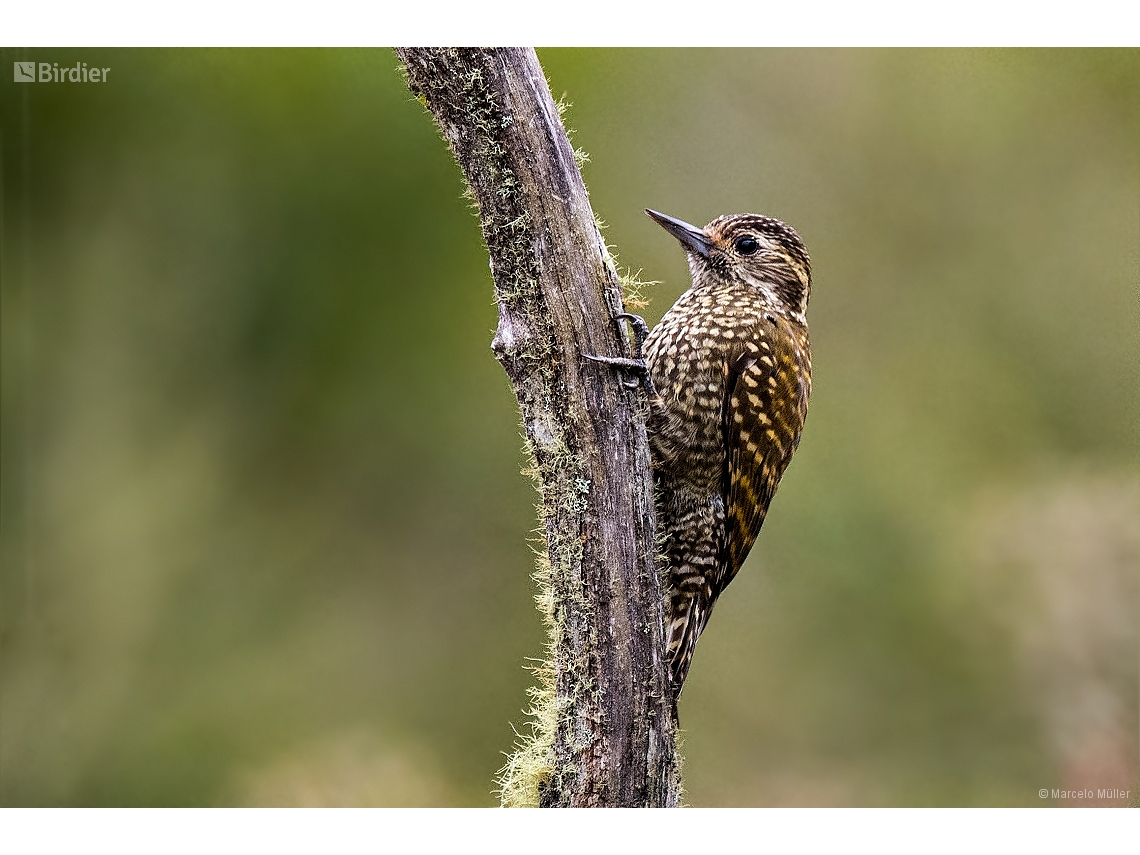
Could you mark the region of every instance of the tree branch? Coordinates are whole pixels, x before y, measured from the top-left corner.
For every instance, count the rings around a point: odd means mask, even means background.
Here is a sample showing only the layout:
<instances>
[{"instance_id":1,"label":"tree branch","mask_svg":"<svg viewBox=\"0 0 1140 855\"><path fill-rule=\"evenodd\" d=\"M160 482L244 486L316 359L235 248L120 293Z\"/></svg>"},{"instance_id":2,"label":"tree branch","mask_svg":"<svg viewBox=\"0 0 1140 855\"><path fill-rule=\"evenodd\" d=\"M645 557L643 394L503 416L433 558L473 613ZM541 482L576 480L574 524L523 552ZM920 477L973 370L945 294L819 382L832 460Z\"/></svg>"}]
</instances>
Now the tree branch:
<instances>
[{"instance_id":1,"label":"tree branch","mask_svg":"<svg viewBox=\"0 0 1140 855\"><path fill-rule=\"evenodd\" d=\"M537 710L536 741L520 750L506 770L504 803L536 803L546 806L676 806L680 792L663 636L663 590L656 568L652 480L643 404L613 368L585 360L582 355L629 356L625 329L614 317L623 303L618 278L601 237L574 156L534 50L528 49L397 49L411 89L432 113L459 163L476 200L494 279L500 317L492 346L516 393L541 495L547 559L537 573L550 632L550 682Z\"/></svg>"}]
</instances>

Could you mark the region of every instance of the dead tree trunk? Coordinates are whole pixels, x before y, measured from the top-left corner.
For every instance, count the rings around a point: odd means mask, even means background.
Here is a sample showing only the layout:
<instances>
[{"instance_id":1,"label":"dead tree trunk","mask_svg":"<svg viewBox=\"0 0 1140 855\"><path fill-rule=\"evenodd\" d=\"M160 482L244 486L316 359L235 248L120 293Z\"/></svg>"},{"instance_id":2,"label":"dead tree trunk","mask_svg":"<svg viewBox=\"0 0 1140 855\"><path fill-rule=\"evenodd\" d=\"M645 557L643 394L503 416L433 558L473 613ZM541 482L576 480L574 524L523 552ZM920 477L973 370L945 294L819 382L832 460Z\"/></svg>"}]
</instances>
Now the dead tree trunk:
<instances>
[{"instance_id":1,"label":"dead tree trunk","mask_svg":"<svg viewBox=\"0 0 1140 855\"><path fill-rule=\"evenodd\" d=\"M625 329L614 317L622 304L619 281L596 224L574 156L536 54L530 49L397 49L411 89L433 115L459 163L476 201L493 273L500 320L491 347L510 378L517 397L538 480L549 564L542 563L537 577L548 602L550 692L540 713L543 729L529 770L534 796L512 799L547 806L676 806L680 793L664 650L662 584L656 569L652 481L642 399L613 368L588 361L582 355L629 356Z\"/></svg>"}]
</instances>

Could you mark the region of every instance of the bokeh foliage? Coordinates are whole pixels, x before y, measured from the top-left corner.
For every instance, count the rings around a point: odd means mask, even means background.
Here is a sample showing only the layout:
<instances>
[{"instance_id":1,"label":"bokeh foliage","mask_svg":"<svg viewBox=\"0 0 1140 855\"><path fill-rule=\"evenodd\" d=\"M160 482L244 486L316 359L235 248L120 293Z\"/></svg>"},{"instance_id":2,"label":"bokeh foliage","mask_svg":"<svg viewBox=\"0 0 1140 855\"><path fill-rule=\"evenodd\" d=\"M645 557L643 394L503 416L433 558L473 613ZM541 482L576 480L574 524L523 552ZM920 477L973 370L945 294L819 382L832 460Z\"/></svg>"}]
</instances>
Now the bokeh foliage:
<instances>
[{"instance_id":1,"label":"bokeh foliage","mask_svg":"<svg viewBox=\"0 0 1140 855\"><path fill-rule=\"evenodd\" d=\"M3 167L0 800L4 805L494 804L489 786L526 702L526 659L542 650L527 538L536 521L511 390L487 348L496 320L485 253L455 165L385 50L4 50L0 72L19 59L111 67L107 84L0 84ZM682 700L688 802L700 805L1037 805L1040 786L1136 787L1139 504L1134 453L1140 396L1137 323L1140 62L1136 51L541 50L555 96L565 94L592 201L622 262L650 278L648 320L656 320L688 283L681 251L640 210L647 205L700 224L728 210L768 212L797 226L812 253L815 390L806 433L749 563L717 607Z\"/></svg>"}]
</instances>

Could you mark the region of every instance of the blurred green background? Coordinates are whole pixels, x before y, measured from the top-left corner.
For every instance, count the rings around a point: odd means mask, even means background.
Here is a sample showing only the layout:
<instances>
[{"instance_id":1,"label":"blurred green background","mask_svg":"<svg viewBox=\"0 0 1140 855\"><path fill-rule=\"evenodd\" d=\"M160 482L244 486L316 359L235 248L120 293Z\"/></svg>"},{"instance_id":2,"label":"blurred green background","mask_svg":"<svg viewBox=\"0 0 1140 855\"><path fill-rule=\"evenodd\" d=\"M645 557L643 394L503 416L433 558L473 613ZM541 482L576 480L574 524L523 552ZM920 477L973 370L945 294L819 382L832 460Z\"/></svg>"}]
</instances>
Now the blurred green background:
<instances>
[{"instance_id":1,"label":"blurred green background","mask_svg":"<svg viewBox=\"0 0 1140 855\"><path fill-rule=\"evenodd\" d=\"M492 780L524 719L527 659L542 652L527 539L536 522L513 396L488 347L496 319L485 252L456 167L386 50L7 50L2 51L2 376L0 802L6 805L493 805ZM621 262L650 280L648 319L654 322L688 284L683 252L641 212L648 205L699 224L733 210L771 213L797 226L813 255L814 395L804 438L752 555L704 634L682 704L687 802L694 805L1040 805L1039 787L1137 788L1140 502L1135 450L1140 412L1138 281L1140 222L1140 53L1135 51L853 50L540 50L555 96L567 95L574 142L591 154L583 174ZM110 67L107 84L13 84L16 59Z\"/></svg>"}]
</instances>

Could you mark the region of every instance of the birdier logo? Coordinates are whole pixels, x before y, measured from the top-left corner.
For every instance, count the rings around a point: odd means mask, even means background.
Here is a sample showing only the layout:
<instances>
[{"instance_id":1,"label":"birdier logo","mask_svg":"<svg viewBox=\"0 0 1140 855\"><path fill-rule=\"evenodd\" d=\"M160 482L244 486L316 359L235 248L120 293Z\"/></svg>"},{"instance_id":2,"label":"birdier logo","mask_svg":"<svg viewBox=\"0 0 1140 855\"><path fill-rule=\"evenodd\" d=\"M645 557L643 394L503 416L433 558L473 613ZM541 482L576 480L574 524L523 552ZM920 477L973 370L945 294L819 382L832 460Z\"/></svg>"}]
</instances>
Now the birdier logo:
<instances>
[{"instance_id":1,"label":"birdier logo","mask_svg":"<svg viewBox=\"0 0 1140 855\"><path fill-rule=\"evenodd\" d=\"M86 62L78 62L72 67L60 67L58 63L36 62L22 62L14 62L14 82L106 83L110 68L88 67Z\"/></svg>"}]
</instances>

